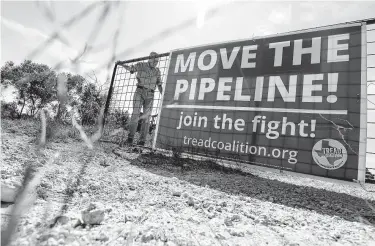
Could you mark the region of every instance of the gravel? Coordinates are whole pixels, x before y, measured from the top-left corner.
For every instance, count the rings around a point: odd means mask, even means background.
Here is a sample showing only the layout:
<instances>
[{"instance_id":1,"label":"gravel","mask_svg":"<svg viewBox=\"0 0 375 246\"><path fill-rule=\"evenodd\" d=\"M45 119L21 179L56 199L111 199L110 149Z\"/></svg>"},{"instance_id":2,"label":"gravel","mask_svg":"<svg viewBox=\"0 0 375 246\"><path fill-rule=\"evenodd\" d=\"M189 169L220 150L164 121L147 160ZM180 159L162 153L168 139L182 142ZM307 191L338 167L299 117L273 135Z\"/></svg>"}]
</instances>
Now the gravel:
<instances>
[{"instance_id":1,"label":"gravel","mask_svg":"<svg viewBox=\"0 0 375 246\"><path fill-rule=\"evenodd\" d=\"M126 148L117 149L117 154L112 153L115 145L99 143L92 152L87 150L82 142L76 141L65 143L50 143L39 153L33 144L33 137L27 134L8 131L6 127L2 134L2 181L15 182L22 180L22 175L25 165L32 164L38 169L57 151L61 154L50 166L46 176L42 180L46 196L40 197L21 219L19 229L12 245L125 245L133 243L133 245L372 245L375 240L375 211L370 208L375 206L375 198L374 193L366 191L356 183L318 180L285 172L281 173L251 166L246 167L247 174L213 167L211 162L184 160L182 167L175 165L173 159L144 151L142 155L133 153L128 154ZM92 202L102 203L106 214L100 225L85 225L78 222L81 211L87 209ZM65 216L71 219L71 223L59 223L51 229L46 222L57 217L65 201L68 205ZM10 209L2 209L2 228L6 225ZM77 176L81 182L76 186L67 186ZM375 190L375 185L366 185L366 190ZM107 165L103 167L103 158ZM25 129L18 124L19 129Z\"/></svg>"}]
</instances>

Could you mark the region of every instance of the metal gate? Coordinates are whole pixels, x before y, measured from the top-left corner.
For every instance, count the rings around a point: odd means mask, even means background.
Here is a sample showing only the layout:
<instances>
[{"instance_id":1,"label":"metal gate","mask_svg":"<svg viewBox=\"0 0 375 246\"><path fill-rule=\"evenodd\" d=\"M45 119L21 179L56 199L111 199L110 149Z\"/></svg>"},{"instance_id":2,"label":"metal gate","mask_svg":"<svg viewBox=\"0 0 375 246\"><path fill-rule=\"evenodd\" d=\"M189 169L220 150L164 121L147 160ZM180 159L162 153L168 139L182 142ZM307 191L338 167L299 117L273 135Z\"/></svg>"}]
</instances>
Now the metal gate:
<instances>
[{"instance_id":1,"label":"metal gate","mask_svg":"<svg viewBox=\"0 0 375 246\"><path fill-rule=\"evenodd\" d=\"M121 144L125 140L128 134L128 125L133 109L133 99L137 84L136 75L127 70L120 65L127 65L129 66L137 64L139 62L147 62L150 56L140 58L116 62L113 72L110 86L105 107L105 124L103 136L103 140ZM152 108L152 112L148 119L150 122L150 128L145 145L146 146L151 147L155 128L157 123L157 117L159 114L161 107L161 95L159 91L155 90ZM165 77L168 67L169 57L169 53L163 53L156 56L159 61L157 67L160 69L162 85L165 85ZM135 143L137 140L142 121L141 118L138 123L137 132L135 138ZM144 112L141 109L141 114Z\"/></svg>"}]
</instances>

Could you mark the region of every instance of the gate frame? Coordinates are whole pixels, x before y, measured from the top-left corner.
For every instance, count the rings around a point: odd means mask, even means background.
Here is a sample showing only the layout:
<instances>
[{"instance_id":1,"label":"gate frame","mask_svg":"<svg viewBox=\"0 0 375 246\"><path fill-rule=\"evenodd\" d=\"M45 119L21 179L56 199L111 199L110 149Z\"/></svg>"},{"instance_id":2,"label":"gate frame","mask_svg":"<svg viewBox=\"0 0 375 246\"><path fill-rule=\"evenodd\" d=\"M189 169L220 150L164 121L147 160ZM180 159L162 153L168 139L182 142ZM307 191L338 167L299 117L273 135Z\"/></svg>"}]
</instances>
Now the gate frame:
<instances>
[{"instance_id":1,"label":"gate frame","mask_svg":"<svg viewBox=\"0 0 375 246\"><path fill-rule=\"evenodd\" d=\"M122 61L116 61L115 65L113 69L110 85L109 89L108 90L107 97L105 105L103 121L103 127L104 129L105 121L105 120L107 117L108 112L110 104L111 98L112 98L113 90L114 79L116 75L117 68L118 66L123 64L141 61L146 60L147 60L152 57L150 56L146 56L138 58ZM162 53L155 56L152 56L158 58L162 57L169 56L170 52L165 52L167 53ZM168 69L169 65L169 60L168 62L168 66L166 66L166 69ZM163 88L163 95L165 90ZM158 121L157 124L158 126Z\"/></svg>"}]
</instances>

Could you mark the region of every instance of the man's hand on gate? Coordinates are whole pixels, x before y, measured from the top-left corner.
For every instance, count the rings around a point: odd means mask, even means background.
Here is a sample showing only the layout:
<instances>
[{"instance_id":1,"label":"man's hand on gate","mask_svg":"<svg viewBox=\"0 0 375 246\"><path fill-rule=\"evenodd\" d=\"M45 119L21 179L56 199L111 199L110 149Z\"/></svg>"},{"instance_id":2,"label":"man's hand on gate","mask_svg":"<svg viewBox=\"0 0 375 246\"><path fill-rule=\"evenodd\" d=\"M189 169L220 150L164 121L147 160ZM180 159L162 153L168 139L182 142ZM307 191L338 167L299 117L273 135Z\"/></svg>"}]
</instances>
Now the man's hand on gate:
<instances>
[{"instance_id":1,"label":"man's hand on gate","mask_svg":"<svg viewBox=\"0 0 375 246\"><path fill-rule=\"evenodd\" d=\"M134 74L134 72L130 66L123 64L118 64L123 67L127 70L130 71L130 74Z\"/></svg>"}]
</instances>

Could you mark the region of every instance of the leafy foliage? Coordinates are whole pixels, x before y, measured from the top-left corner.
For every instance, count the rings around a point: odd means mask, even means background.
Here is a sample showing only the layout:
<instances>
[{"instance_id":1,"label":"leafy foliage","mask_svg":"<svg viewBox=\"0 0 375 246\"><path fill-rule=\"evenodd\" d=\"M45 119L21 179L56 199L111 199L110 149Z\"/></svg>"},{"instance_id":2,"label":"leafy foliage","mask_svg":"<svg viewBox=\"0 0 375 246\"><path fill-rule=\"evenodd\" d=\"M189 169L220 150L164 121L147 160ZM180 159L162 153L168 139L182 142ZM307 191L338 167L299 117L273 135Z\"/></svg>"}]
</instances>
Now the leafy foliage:
<instances>
[{"instance_id":1,"label":"leafy foliage","mask_svg":"<svg viewBox=\"0 0 375 246\"><path fill-rule=\"evenodd\" d=\"M5 64L1 69L1 83L5 85L13 85L17 89L18 93L17 97L18 103L21 107L18 115L20 118L25 109L29 109L29 115L34 116L38 111L38 110L54 99L56 79L56 73L49 68L47 65L35 63L29 60L26 60L19 65L14 65L14 63L10 61Z\"/></svg>"},{"instance_id":2,"label":"leafy foliage","mask_svg":"<svg viewBox=\"0 0 375 246\"><path fill-rule=\"evenodd\" d=\"M69 119L70 122L69 116L67 113L66 105L68 105L72 107L79 106L84 84L86 83L86 82L85 78L80 75L75 75L68 73L69 74L61 73L63 74L59 74L59 76L66 76L66 84L64 89L62 90L66 90L66 95L62 96L63 95L57 95L59 100L59 103L57 107L57 116L56 116L58 120L65 120ZM57 88L62 85L57 84ZM61 92L62 88L58 88Z\"/></svg>"},{"instance_id":3,"label":"leafy foliage","mask_svg":"<svg viewBox=\"0 0 375 246\"><path fill-rule=\"evenodd\" d=\"M8 103L2 101L1 104L1 117L3 118L7 118L14 119L18 116L17 109L17 104L16 102L12 102Z\"/></svg>"},{"instance_id":4,"label":"leafy foliage","mask_svg":"<svg viewBox=\"0 0 375 246\"><path fill-rule=\"evenodd\" d=\"M90 125L95 124L99 115L101 108L104 104L105 102L105 98L101 95L99 90L96 88L94 84L88 83L84 85L83 84L82 92L79 97L80 97L80 104L78 108L78 111L81 116L81 121L82 125Z\"/></svg>"},{"instance_id":5,"label":"leafy foliage","mask_svg":"<svg viewBox=\"0 0 375 246\"><path fill-rule=\"evenodd\" d=\"M108 117L108 122L110 122L114 124L122 127L125 129L127 129L127 125L129 121L130 117L128 111L125 111L125 112L118 109L115 109L113 113L111 113Z\"/></svg>"},{"instance_id":6,"label":"leafy foliage","mask_svg":"<svg viewBox=\"0 0 375 246\"><path fill-rule=\"evenodd\" d=\"M11 104L1 105L10 118L16 114L19 119L25 113L31 116L35 116L41 108L48 108L56 115L56 119L62 122L67 121L71 122L71 116L68 112L68 108L76 108L80 116L81 124L86 125L92 125L96 123L101 107L104 105L106 97L101 94L101 88L97 86L98 82L96 79L93 83L88 81L82 76L77 74L63 73L58 74L46 65L33 62L29 60L26 60L17 66L11 61L6 62L1 69L1 82L3 86L13 85L17 91L17 101ZM63 77L66 82L62 84L57 83L59 77ZM58 91L64 91L58 95Z\"/></svg>"}]
</instances>

